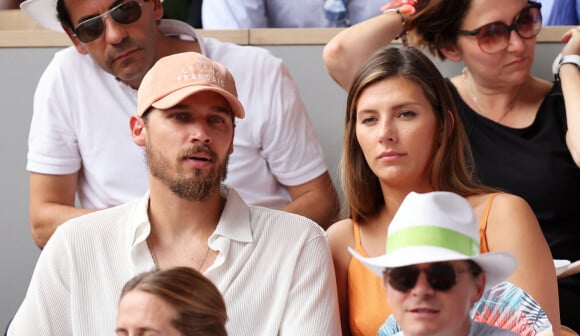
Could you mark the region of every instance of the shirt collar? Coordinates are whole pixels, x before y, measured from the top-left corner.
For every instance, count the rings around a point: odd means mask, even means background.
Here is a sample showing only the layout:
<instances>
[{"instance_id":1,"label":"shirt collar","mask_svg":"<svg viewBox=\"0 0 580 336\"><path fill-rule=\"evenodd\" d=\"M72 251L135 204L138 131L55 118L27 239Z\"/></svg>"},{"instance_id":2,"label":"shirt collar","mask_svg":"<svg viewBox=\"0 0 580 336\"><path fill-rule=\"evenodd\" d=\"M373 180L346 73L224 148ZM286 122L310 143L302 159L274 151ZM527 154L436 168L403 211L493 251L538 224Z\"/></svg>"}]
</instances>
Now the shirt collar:
<instances>
[{"instance_id":1,"label":"shirt collar","mask_svg":"<svg viewBox=\"0 0 580 336\"><path fill-rule=\"evenodd\" d=\"M127 244L130 248L130 254L134 265L136 269L133 271L138 272L150 269L154 269L155 265L151 256L146 240L150 233L151 229L148 217L149 191L144 195L141 199L137 200L131 214L127 217L129 221L127 228L128 231L126 236L128 240Z\"/></svg>"},{"instance_id":2,"label":"shirt collar","mask_svg":"<svg viewBox=\"0 0 580 336\"><path fill-rule=\"evenodd\" d=\"M159 24L159 30L164 34L168 36L179 36L180 39L185 40L199 41L198 37L193 27L183 21L170 19L162 19Z\"/></svg>"},{"instance_id":3,"label":"shirt collar","mask_svg":"<svg viewBox=\"0 0 580 336\"><path fill-rule=\"evenodd\" d=\"M183 40L190 40L197 41L200 48L202 54L210 58L211 58L208 54L205 44L204 39L199 36L194 28L188 24L182 21L169 19L164 19L160 21L159 28L162 33L166 35L175 35L179 36Z\"/></svg>"},{"instance_id":4,"label":"shirt collar","mask_svg":"<svg viewBox=\"0 0 580 336\"><path fill-rule=\"evenodd\" d=\"M221 191L222 196L226 198L226 202L217 226L214 232L209 239L210 246L218 237L224 237L228 239L246 243L253 243L252 230L250 220L250 211L248 206L234 189L222 184ZM150 233L151 229L151 225L148 217L149 191L147 191L145 195L137 202L127 227L129 231L127 235L129 241L127 242L131 249L131 255L135 264L145 263L149 264L151 260L150 253L143 253L148 250L146 240Z\"/></svg>"},{"instance_id":5,"label":"shirt collar","mask_svg":"<svg viewBox=\"0 0 580 336\"><path fill-rule=\"evenodd\" d=\"M238 193L232 188L222 184L221 192L222 196L226 198L226 202L215 231L210 237L210 242L218 236L222 236L234 240L247 243L253 243L252 231L250 221L250 213L248 205L244 202Z\"/></svg>"}]
</instances>

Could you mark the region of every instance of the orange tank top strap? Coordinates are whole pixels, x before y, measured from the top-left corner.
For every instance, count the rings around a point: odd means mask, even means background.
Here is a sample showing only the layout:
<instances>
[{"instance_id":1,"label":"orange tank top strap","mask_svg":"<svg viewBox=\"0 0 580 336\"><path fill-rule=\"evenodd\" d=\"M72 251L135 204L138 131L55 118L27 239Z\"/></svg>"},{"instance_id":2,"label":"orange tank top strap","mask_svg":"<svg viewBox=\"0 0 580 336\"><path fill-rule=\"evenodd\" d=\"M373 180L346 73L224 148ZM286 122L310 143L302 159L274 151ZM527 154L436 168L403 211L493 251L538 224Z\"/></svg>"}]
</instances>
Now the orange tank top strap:
<instances>
[{"instance_id":1,"label":"orange tank top strap","mask_svg":"<svg viewBox=\"0 0 580 336\"><path fill-rule=\"evenodd\" d=\"M488 246L486 232L489 214L491 209L492 204L494 199L499 193L494 193L489 196L485 211L483 216L480 222L479 228L480 238L480 249L481 253L485 253L490 251Z\"/></svg>"}]
</instances>

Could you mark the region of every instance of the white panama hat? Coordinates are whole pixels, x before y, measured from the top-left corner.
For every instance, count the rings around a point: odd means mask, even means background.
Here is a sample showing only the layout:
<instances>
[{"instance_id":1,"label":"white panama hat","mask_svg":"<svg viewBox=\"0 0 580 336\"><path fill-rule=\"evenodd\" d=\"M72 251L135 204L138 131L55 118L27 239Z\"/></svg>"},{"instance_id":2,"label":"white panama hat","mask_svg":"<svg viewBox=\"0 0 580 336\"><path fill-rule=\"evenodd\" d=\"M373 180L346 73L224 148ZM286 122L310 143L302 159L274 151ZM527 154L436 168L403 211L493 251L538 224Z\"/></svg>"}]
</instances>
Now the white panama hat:
<instances>
[{"instance_id":1,"label":"white panama hat","mask_svg":"<svg viewBox=\"0 0 580 336\"><path fill-rule=\"evenodd\" d=\"M32 19L44 27L55 31L64 32L60 22L57 17L57 11L56 7L57 3L57 0L26 0L20 4L21 10Z\"/></svg>"},{"instance_id":2,"label":"white panama hat","mask_svg":"<svg viewBox=\"0 0 580 336\"><path fill-rule=\"evenodd\" d=\"M486 288L490 288L506 279L517 268L517 262L513 254L506 252L492 252L480 254L480 241L478 225L472 207L468 201L455 193L439 191L421 194L413 192L409 193L403 201L389 226L386 248L386 254L378 257L365 258L350 247L349 252L378 276L382 278L384 269L424 263L459 260L473 260L482 268L486 275Z\"/></svg>"}]
</instances>

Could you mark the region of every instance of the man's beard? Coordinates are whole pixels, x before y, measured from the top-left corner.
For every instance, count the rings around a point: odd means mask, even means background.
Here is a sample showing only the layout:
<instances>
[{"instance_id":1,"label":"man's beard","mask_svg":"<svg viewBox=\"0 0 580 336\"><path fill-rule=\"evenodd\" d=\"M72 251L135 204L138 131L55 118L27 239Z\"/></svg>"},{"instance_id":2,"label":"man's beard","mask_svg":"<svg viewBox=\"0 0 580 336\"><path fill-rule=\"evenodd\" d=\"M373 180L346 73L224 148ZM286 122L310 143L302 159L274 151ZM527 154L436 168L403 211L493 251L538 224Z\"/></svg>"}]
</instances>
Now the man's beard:
<instances>
[{"instance_id":1,"label":"man's beard","mask_svg":"<svg viewBox=\"0 0 580 336\"><path fill-rule=\"evenodd\" d=\"M206 201L215 192L219 189L221 182L226 178L229 155L225 158L223 164L219 164L217 158L217 154L204 145L195 145L185 150L179 152L175 165L176 177L171 177L169 172L172 171L169 159L164 156L161 152L154 150L152 144L148 143L145 150L146 157L149 169L152 175L168 186L177 196L190 201ZM182 177L187 171L183 171L182 162L196 153L204 153L209 155L213 163L218 163L204 177L202 169L194 168L192 177Z\"/></svg>"}]
</instances>

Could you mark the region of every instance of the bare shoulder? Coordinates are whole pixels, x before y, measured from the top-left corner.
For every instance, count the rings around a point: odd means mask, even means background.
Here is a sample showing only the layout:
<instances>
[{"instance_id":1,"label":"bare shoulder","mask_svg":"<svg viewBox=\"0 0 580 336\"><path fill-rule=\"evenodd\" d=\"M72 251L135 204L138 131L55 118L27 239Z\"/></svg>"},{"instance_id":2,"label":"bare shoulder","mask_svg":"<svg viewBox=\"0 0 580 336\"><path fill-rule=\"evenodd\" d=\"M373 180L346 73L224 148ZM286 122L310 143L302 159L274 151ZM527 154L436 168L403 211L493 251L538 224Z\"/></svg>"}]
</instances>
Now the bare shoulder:
<instances>
[{"instance_id":1,"label":"bare shoulder","mask_svg":"<svg viewBox=\"0 0 580 336\"><path fill-rule=\"evenodd\" d=\"M350 254L348 251L347 247L355 248L355 242L353 228L353 221L350 219L343 219L331 225L327 230L328 237L329 243L333 256L333 258L341 260L343 262L347 262L347 260L350 260Z\"/></svg>"},{"instance_id":2,"label":"bare shoulder","mask_svg":"<svg viewBox=\"0 0 580 336\"><path fill-rule=\"evenodd\" d=\"M527 220L531 215L535 221L537 221L533 212L531 208L527 202L522 198L518 196L512 194L506 193L500 193L494 198L492 206L492 210L490 213L490 217L497 218L509 218L513 219L522 217Z\"/></svg>"},{"instance_id":3,"label":"bare shoulder","mask_svg":"<svg viewBox=\"0 0 580 336\"><path fill-rule=\"evenodd\" d=\"M514 243L513 237L518 237L523 240L536 241L543 239L543 235L540 229L537 218L528 203L522 198L513 194L501 193L494 198L489 215L487 229L488 240L491 248L495 242L508 241L512 244Z\"/></svg>"},{"instance_id":4,"label":"bare shoulder","mask_svg":"<svg viewBox=\"0 0 580 336\"><path fill-rule=\"evenodd\" d=\"M354 237L353 228L353 222L350 218L346 218L335 222L327 229L327 233L330 235L337 235L341 236L347 234L349 234Z\"/></svg>"},{"instance_id":5,"label":"bare shoulder","mask_svg":"<svg viewBox=\"0 0 580 336\"><path fill-rule=\"evenodd\" d=\"M538 225L536 216L527 202L522 198L512 194L500 192L496 194L488 193L466 197L474 209L478 221L485 217L485 211L489 208L489 214L487 220L487 231L498 231L505 232L509 230L517 231Z\"/></svg>"}]
</instances>

